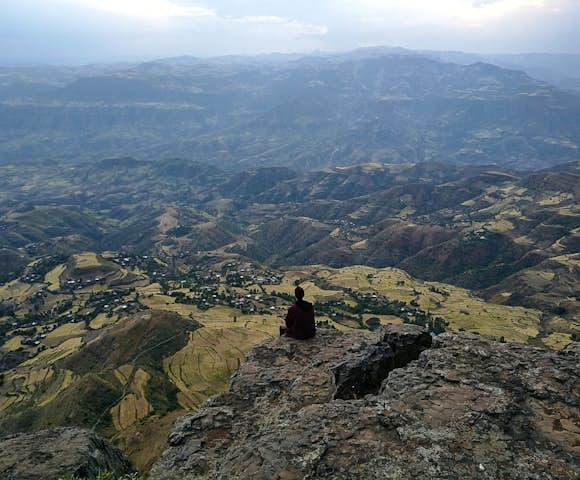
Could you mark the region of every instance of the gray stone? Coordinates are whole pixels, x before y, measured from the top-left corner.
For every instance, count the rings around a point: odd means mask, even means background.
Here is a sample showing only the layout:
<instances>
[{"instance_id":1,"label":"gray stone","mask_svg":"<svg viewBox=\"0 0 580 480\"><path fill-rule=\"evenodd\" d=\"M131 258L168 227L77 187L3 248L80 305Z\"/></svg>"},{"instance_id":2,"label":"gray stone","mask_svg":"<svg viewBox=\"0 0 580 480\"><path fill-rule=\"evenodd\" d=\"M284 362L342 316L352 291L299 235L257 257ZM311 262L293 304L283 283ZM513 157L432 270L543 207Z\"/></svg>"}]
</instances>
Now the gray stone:
<instances>
[{"instance_id":1,"label":"gray stone","mask_svg":"<svg viewBox=\"0 0 580 480\"><path fill-rule=\"evenodd\" d=\"M281 338L259 345L234 377L230 391L210 399L199 411L177 420L167 449L151 471L151 480L286 479L377 479L452 479L577 480L580 448L578 351L572 347L561 353L496 342L481 336L462 333L447 333L433 339L422 329L411 326L390 326L371 333L322 330L313 340L301 341Z\"/></svg>"},{"instance_id":2,"label":"gray stone","mask_svg":"<svg viewBox=\"0 0 580 480\"><path fill-rule=\"evenodd\" d=\"M57 480L68 474L72 474L81 477L93 478L101 472L109 471L117 475L122 475L134 472L132 465L121 452L90 431L77 428L56 428L33 433L11 435L0 439L0 479L5 480Z\"/></svg>"}]
</instances>

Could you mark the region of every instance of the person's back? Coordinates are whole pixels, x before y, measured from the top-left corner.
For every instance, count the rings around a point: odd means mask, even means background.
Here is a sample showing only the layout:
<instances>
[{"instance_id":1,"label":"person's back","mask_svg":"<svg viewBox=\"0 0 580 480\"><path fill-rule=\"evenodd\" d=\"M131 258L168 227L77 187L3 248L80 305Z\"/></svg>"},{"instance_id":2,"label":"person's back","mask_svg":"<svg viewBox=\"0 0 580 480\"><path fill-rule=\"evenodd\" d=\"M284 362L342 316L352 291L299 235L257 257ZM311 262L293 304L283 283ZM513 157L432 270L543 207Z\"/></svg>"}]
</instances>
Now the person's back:
<instances>
[{"instance_id":1,"label":"person's back","mask_svg":"<svg viewBox=\"0 0 580 480\"><path fill-rule=\"evenodd\" d=\"M303 300L304 294L304 290L300 287L295 288L295 295L297 300L289 309L285 319L286 327L284 332L287 336L298 339L307 339L313 337L316 331L314 309L312 304Z\"/></svg>"}]
</instances>

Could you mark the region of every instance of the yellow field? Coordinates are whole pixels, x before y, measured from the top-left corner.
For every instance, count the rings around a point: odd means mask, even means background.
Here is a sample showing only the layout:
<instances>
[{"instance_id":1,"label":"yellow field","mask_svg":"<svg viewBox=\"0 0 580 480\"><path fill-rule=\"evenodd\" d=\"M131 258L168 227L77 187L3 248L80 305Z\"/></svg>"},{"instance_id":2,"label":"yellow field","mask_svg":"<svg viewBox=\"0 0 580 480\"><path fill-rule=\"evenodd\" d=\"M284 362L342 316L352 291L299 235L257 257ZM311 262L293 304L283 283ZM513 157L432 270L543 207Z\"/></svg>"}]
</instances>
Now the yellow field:
<instances>
[{"instance_id":1,"label":"yellow field","mask_svg":"<svg viewBox=\"0 0 580 480\"><path fill-rule=\"evenodd\" d=\"M81 294L85 294L96 293L107 291L110 289L109 285L105 284L94 284L77 291L76 292L77 295ZM110 276L108 279L109 281L113 281L113 280Z\"/></svg>"},{"instance_id":2,"label":"yellow field","mask_svg":"<svg viewBox=\"0 0 580 480\"><path fill-rule=\"evenodd\" d=\"M488 230L496 232L505 232L513 230L515 228L514 224L505 218L501 218L493 221L487 224L486 225Z\"/></svg>"},{"instance_id":3,"label":"yellow field","mask_svg":"<svg viewBox=\"0 0 580 480\"><path fill-rule=\"evenodd\" d=\"M93 330L97 330L116 323L121 318L117 315L112 315L110 318L106 313L101 313L91 321L88 327Z\"/></svg>"},{"instance_id":4,"label":"yellow field","mask_svg":"<svg viewBox=\"0 0 580 480\"><path fill-rule=\"evenodd\" d=\"M522 276L525 278L526 283L536 286L540 288L549 285L553 281L555 277L555 273L550 271L526 270L528 271L524 271Z\"/></svg>"},{"instance_id":5,"label":"yellow field","mask_svg":"<svg viewBox=\"0 0 580 480\"><path fill-rule=\"evenodd\" d=\"M76 268L82 269L83 268L88 268L98 266L102 263L99 259L96 253L92 252L86 252L78 255L74 255L75 264Z\"/></svg>"},{"instance_id":6,"label":"yellow field","mask_svg":"<svg viewBox=\"0 0 580 480\"><path fill-rule=\"evenodd\" d=\"M278 292L293 295L296 287L294 282L309 274L309 272L292 271L285 273L280 285L265 285L264 289L269 295L273 292ZM319 288L316 284L309 280L301 282L299 285L305 290L305 300L310 301L315 301L319 300L326 301L327 299L335 297L339 298L343 296L342 292L338 290L326 290Z\"/></svg>"},{"instance_id":7,"label":"yellow field","mask_svg":"<svg viewBox=\"0 0 580 480\"><path fill-rule=\"evenodd\" d=\"M324 290L320 288L311 281L301 282L300 286L304 289L305 293L305 298L310 298L316 301L325 301L330 298L341 297L343 296L342 292L338 290ZM292 289L292 294L294 293L294 289Z\"/></svg>"},{"instance_id":8,"label":"yellow field","mask_svg":"<svg viewBox=\"0 0 580 480\"><path fill-rule=\"evenodd\" d=\"M356 250L366 250L368 247L368 240L365 239L365 240L360 241L355 243L350 246L351 249Z\"/></svg>"},{"instance_id":9,"label":"yellow field","mask_svg":"<svg viewBox=\"0 0 580 480\"><path fill-rule=\"evenodd\" d=\"M34 295L38 292L43 289L43 284L29 284L23 283L17 280L14 280L0 287L0 300L4 299L13 298L18 302L22 302L26 300L30 297Z\"/></svg>"},{"instance_id":10,"label":"yellow field","mask_svg":"<svg viewBox=\"0 0 580 480\"><path fill-rule=\"evenodd\" d=\"M146 398L144 388L151 377L147 372L141 369L134 370L133 365L124 365L115 370L115 375L121 384L126 385L130 382L127 395L116 405L110 410L115 428L119 431L125 429L146 416L153 410Z\"/></svg>"},{"instance_id":11,"label":"yellow field","mask_svg":"<svg viewBox=\"0 0 580 480\"><path fill-rule=\"evenodd\" d=\"M210 312L218 307L205 311L203 316L195 316L194 318L209 327L220 328L235 328L239 327L249 331L253 331L257 333L260 338L265 335L267 337L273 338L279 335L279 327L283 322L282 316L272 315L242 315L237 311L233 309L229 309L230 313L229 316L224 315L225 308L220 312L216 312L212 316ZM234 316L236 320L234 323Z\"/></svg>"},{"instance_id":12,"label":"yellow field","mask_svg":"<svg viewBox=\"0 0 580 480\"><path fill-rule=\"evenodd\" d=\"M46 394L44 399L38 405L41 407L46 405L51 402L55 399L67 388L72 384L74 378L72 370L65 370L59 373L60 379L60 383L53 385L50 391Z\"/></svg>"},{"instance_id":13,"label":"yellow field","mask_svg":"<svg viewBox=\"0 0 580 480\"><path fill-rule=\"evenodd\" d=\"M169 304L175 304L175 298L167 295L155 294L146 297L141 299L141 303L150 308L155 309L159 309L163 307L162 309L166 309L165 307Z\"/></svg>"},{"instance_id":14,"label":"yellow field","mask_svg":"<svg viewBox=\"0 0 580 480\"><path fill-rule=\"evenodd\" d=\"M166 448L167 439L177 418L185 414L185 410L179 409L161 416L157 415L152 415L139 422L135 423L126 429L117 433L112 439L113 444L127 455L138 470L142 472L149 471L154 461L158 459Z\"/></svg>"},{"instance_id":15,"label":"yellow field","mask_svg":"<svg viewBox=\"0 0 580 480\"><path fill-rule=\"evenodd\" d=\"M566 201L574 200L574 196L569 193L560 193L553 195L545 195L544 198L539 201L538 204L543 206L558 205Z\"/></svg>"},{"instance_id":16,"label":"yellow field","mask_svg":"<svg viewBox=\"0 0 580 480\"><path fill-rule=\"evenodd\" d=\"M9 373L5 379L4 392L0 397L0 411L24 400L30 395L36 392L39 385L50 380L54 376L54 372L52 368L32 368L25 371L13 372Z\"/></svg>"},{"instance_id":17,"label":"yellow field","mask_svg":"<svg viewBox=\"0 0 580 480\"><path fill-rule=\"evenodd\" d=\"M7 351L7 352L14 351L21 347L21 343L24 338L25 337L20 336L16 336L11 338L2 346L2 350Z\"/></svg>"},{"instance_id":18,"label":"yellow field","mask_svg":"<svg viewBox=\"0 0 580 480\"><path fill-rule=\"evenodd\" d=\"M340 331L351 331L358 328L352 326L348 326L348 325L331 320L327 317L317 317L317 320L322 321L328 321L330 325Z\"/></svg>"},{"instance_id":19,"label":"yellow field","mask_svg":"<svg viewBox=\"0 0 580 480\"><path fill-rule=\"evenodd\" d=\"M217 306L208 310L199 310L196 312L195 319L199 321L205 325L210 322L217 321L226 321L233 320L234 317L240 317L242 313L238 310L230 307L222 306Z\"/></svg>"},{"instance_id":20,"label":"yellow field","mask_svg":"<svg viewBox=\"0 0 580 480\"><path fill-rule=\"evenodd\" d=\"M524 343L538 334L541 313L533 309L492 304L474 296L467 290L436 282L424 282L414 279L405 272L394 268L378 269L362 266L339 269L330 269L326 268L314 270L314 274L323 278L335 285L352 288L361 292L381 294L390 299L402 301L408 303L415 298L421 308L443 318L449 322L451 330L463 329L497 337L503 337L508 341ZM429 290L432 286L448 292L450 296L444 296ZM413 292L421 294L417 296Z\"/></svg>"},{"instance_id":21,"label":"yellow field","mask_svg":"<svg viewBox=\"0 0 580 480\"><path fill-rule=\"evenodd\" d=\"M158 283L153 283L144 287L140 287L136 290L142 295L147 295L160 294L162 289L162 286Z\"/></svg>"},{"instance_id":22,"label":"yellow field","mask_svg":"<svg viewBox=\"0 0 580 480\"><path fill-rule=\"evenodd\" d=\"M580 254L568 254L570 255L565 255L557 257L553 257L551 260L556 261L568 267L571 272L575 268L580 268Z\"/></svg>"},{"instance_id":23,"label":"yellow field","mask_svg":"<svg viewBox=\"0 0 580 480\"><path fill-rule=\"evenodd\" d=\"M520 236L513 239L516 244L523 245L534 245L534 241L528 237L524 235L525 236Z\"/></svg>"},{"instance_id":24,"label":"yellow field","mask_svg":"<svg viewBox=\"0 0 580 480\"><path fill-rule=\"evenodd\" d=\"M580 333L580 323L576 321L571 322L564 319L556 316L548 320L547 327L549 330L556 331L571 332Z\"/></svg>"},{"instance_id":25,"label":"yellow field","mask_svg":"<svg viewBox=\"0 0 580 480\"><path fill-rule=\"evenodd\" d=\"M51 332L47 336L42 343L50 347L54 347L66 340L77 337L83 337L86 333L85 324L82 322L75 323L69 323L62 325Z\"/></svg>"},{"instance_id":26,"label":"yellow field","mask_svg":"<svg viewBox=\"0 0 580 480\"><path fill-rule=\"evenodd\" d=\"M23 366L29 366L37 364L46 365L51 365L59 360L68 356L77 351L83 343L83 339L79 337L73 338L67 340L53 348L49 348L41 352L37 355L21 364Z\"/></svg>"},{"instance_id":27,"label":"yellow field","mask_svg":"<svg viewBox=\"0 0 580 480\"><path fill-rule=\"evenodd\" d=\"M272 337L267 333L249 328L238 327L234 326L224 327L211 326L199 329L190 334L188 345L172 356L164 360L164 367L170 379L180 391L178 398L180 405L187 409L197 409L205 399L212 395L226 390L232 373L236 370L247 354L255 344Z\"/></svg>"},{"instance_id":28,"label":"yellow field","mask_svg":"<svg viewBox=\"0 0 580 480\"><path fill-rule=\"evenodd\" d=\"M504 337L506 341L513 342L526 343L530 338L538 335L540 322L541 312L521 307L509 307L487 303L480 299L465 297L452 297L444 306L432 312L442 317L450 323L450 327L455 330L462 329L496 337Z\"/></svg>"},{"instance_id":29,"label":"yellow field","mask_svg":"<svg viewBox=\"0 0 580 480\"><path fill-rule=\"evenodd\" d=\"M107 278L109 282L115 282L120 284L124 282L123 284L127 286L132 285L138 286L149 281L144 277L140 277L129 270L124 268L122 268L117 270ZM92 288L88 288L89 291Z\"/></svg>"},{"instance_id":30,"label":"yellow field","mask_svg":"<svg viewBox=\"0 0 580 480\"><path fill-rule=\"evenodd\" d=\"M197 310L193 316L194 319L207 326L228 328L235 327L240 327L256 329L272 336L276 335L278 331L278 326L283 322L282 318L282 312L279 313L246 315L242 314L240 310L225 306L217 306L207 310Z\"/></svg>"},{"instance_id":31,"label":"yellow field","mask_svg":"<svg viewBox=\"0 0 580 480\"><path fill-rule=\"evenodd\" d=\"M265 285L264 288L267 293L271 293L273 291L290 294L293 295L295 287L294 282L301 279L302 276L304 276L301 272L294 270L286 272L279 285Z\"/></svg>"},{"instance_id":32,"label":"yellow field","mask_svg":"<svg viewBox=\"0 0 580 480\"><path fill-rule=\"evenodd\" d=\"M409 291L413 289L409 282L413 279L405 272L394 268L376 269L364 266L356 266L339 269L323 269L315 271L315 275L325 279L332 283L343 287L347 287L363 293L375 292L383 294L394 293L407 297ZM406 282L401 287L395 284L400 281Z\"/></svg>"},{"instance_id":33,"label":"yellow field","mask_svg":"<svg viewBox=\"0 0 580 480\"><path fill-rule=\"evenodd\" d=\"M560 350L564 348L572 342L570 334L558 333L552 333L547 337L541 340L545 345L556 350Z\"/></svg>"},{"instance_id":34,"label":"yellow field","mask_svg":"<svg viewBox=\"0 0 580 480\"><path fill-rule=\"evenodd\" d=\"M58 291L61 285L60 281L60 277L67 267L63 264L56 267L51 271L45 275L44 281L50 285L46 288L50 291Z\"/></svg>"},{"instance_id":35,"label":"yellow field","mask_svg":"<svg viewBox=\"0 0 580 480\"><path fill-rule=\"evenodd\" d=\"M173 312L177 313L184 316L190 316L199 312L199 310L196 305L186 304L172 303L166 304L165 301L161 300L158 298L150 302L149 299L142 301L143 304L154 310L161 310Z\"/></svg>"}]
</instances>

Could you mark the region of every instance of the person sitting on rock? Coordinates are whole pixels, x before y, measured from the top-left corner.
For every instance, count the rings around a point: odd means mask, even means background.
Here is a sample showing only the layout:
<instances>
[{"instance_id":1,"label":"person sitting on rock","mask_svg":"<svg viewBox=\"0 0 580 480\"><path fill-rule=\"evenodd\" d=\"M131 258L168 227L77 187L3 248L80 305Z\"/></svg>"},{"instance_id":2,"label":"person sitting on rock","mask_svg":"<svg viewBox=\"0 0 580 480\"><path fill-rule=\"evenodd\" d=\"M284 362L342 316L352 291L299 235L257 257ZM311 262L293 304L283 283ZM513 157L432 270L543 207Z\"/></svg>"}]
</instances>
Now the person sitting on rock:
<instances>
[{"instance_id":1,"label":"person sitting on rock","mask_svg":"<svg viewBox=\"0 0 580 480\"><path fill-rule=\"evenodd\" d=\"M316 331L314 309L312 304L303 300L304 296L304 291L299 285L295 290L295 296L297 300L289 309L285 319L285 326L280 326L280 334L297 339L306 339L314 337Z\"/></svg>"}]
</instances>

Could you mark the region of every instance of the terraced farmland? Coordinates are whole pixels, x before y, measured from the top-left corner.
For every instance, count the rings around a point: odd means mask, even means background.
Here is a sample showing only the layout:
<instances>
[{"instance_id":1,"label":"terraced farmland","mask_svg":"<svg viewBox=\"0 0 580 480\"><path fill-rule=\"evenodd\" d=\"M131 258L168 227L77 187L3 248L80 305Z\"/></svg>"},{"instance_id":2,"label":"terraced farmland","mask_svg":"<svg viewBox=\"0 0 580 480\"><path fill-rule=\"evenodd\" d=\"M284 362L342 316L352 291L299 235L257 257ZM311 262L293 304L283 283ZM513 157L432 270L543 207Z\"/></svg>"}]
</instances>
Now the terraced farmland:
<instances>
[{"instance_id":1,"label":"terraced farmland","mask_svg":"<svg viewBox=\"0 0 580 480\"><path fill-rule=\"evenodd\" d=\"M129 452L144 469L163 448L163 442L156 438L154 448L147 447L147 431L169 431L171 420L181 412L198 408L209 396L226 390L231 377L250 350L259 342L277 337L296 285L304 287L307 299L320 308L317 320L330 328L345 329L375 328L378 324L411 322L416 311L443 318L448 328L468 330L523 343L538 342L559 350L571 341L570 322L556 315L548 316L538 310L486 302L468 290L438 282L420 281L400 269L359 266L332 269L324 265L290 267L278 272L265 271L254 263L233 261L229 255L198 271L169 271L167 264L157 259L145 266L142 259L109 252L103 256L87 253L74 256L72 261L56 265L36 283L10 282L1 287L0 293L12 295L19 310L2 321L19 323L2 347L3 352L25 355L20 364L6 372L4 383L0 388L0 427L23 421L19 415L23 405L35 404L35 428L50 425L53 417L65 425L69 418L95 428ZM578 268L576 255L563 255L553 260L567 270ZM556 276L525 271L536 282L555 281ZM400 309L386 312L378 308L381 298ZM25 313L37 307L39 321ZM95 276L102 275L102 284L95 283Z\"/></svg>"},{"instance_id":2,"label":"terraced farmland","mask_svg":"<svg viewBox=\"0 0 580 480\"><path fill-rule=\"evenodd\" d=\"M186 409L194 409L200 406L202 402L210 396L225 390L228 386L230 377L236 370L254 345L270 337L266 332L246 326L242 326L212 326L204 327L192 333L187 346L164 361L164 367L170 379L180 390L178 397L180 405Z\"/></svg>"},{"instance_id":3,"label":"terraced farmland","mask_svg":"<svg viewBox=\"0 0 580 480\"><path fill-rule=\"evenodd\" d=\"M114 427L120 431L127 428L148 415L153 410L146 397L145 391L145 387L151 376L145 371L132 365L124 365L115 370L115 375L121 384L125 386L127 392L123 399L111 409L111 413Z\"/></svg>"},{"instance_id":4,"label":"terraced farmland","mask_svg":"<svg viewBox=\"0 0 580 480\"><path fill-rule=\"evenodd\" d=\"M424 282L413 278L404 271L392 268L378 269L360 266L340 269L313 268L313 275L326 280L333 285L350 288L362 292L375 293L407 303L414 301L422 308L444 318L454 330L462 329L522 343L538 335L542 312L533 309L493 304L475 296L468 290L436 282Z\"/></svg>"}]
</instances>

